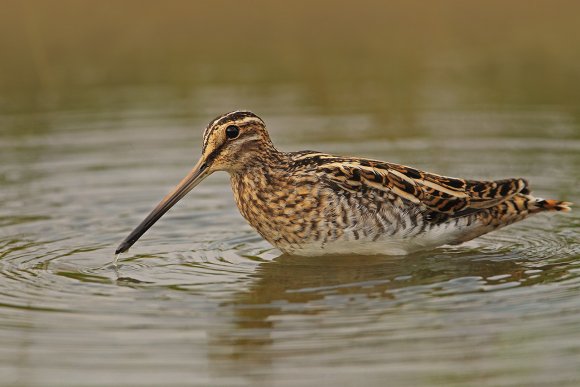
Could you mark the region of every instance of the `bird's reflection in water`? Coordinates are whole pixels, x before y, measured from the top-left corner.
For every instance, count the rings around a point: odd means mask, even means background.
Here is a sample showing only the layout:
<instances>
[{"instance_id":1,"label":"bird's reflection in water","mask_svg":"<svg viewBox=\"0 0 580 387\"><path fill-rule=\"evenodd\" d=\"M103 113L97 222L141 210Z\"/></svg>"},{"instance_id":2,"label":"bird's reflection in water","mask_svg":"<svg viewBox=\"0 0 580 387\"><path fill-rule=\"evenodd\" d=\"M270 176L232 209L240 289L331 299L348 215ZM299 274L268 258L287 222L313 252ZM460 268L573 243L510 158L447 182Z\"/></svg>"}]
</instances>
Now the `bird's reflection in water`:
<instances>
[{"instance_id":1,"label":"bird's reflection in water","mask_svg":"<svg viewBox=\"0 0 580 387\"><path fill-rule=\"evenodd\" d=\"M358 338L376 335L377 323L383 320L390 324L406 305L431 299L460 294L475 294L499 280L516 284L526 276L526 269L517 258L491 257L464 250L439 249L433 252L401 257L368 256L364 257L341 256L303 257L281 255L272 261L260 263L248 288L234 295L232 301L221 305L232 313L232 324L225 329L220 328L210 333L210 355L216 370L223 374L225 368L233 367L232 373L262 371L278 358L328 351L351 342L353 335Z\"/></svg>"}]
</instances>

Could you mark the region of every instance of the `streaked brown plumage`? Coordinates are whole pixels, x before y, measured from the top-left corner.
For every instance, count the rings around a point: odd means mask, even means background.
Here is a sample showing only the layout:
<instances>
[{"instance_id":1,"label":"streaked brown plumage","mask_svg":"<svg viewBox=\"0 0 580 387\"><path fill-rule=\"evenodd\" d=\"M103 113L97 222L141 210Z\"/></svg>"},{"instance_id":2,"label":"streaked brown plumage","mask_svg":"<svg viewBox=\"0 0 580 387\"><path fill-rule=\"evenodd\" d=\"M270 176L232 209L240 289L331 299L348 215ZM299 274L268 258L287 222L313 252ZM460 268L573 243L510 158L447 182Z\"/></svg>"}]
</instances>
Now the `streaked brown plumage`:
<instances>
[{"instance_id":1,"label":"streaked brown plumage","mask_svg":"<svg viewBox=\"0 0 580 387\"><path fill-rule=\"evenodd\" d=\"M284 252L299 255L346 254L402 254L446 244L458 244L544 211L570 211L570 203L553 200L538 199L531 195L527 181L521 178L492 181L477 181L440 176L397 164L359 158L334 156L312 151L282 153L274 147L262 120L251 112L235 111L218 117L211 122L204 132L202 158L194 169L119 246L117 253L125 251L162 215L205 177L215 171L228 171L235 199L242 215L264 238Z\"/></svg>"}]
</instances>

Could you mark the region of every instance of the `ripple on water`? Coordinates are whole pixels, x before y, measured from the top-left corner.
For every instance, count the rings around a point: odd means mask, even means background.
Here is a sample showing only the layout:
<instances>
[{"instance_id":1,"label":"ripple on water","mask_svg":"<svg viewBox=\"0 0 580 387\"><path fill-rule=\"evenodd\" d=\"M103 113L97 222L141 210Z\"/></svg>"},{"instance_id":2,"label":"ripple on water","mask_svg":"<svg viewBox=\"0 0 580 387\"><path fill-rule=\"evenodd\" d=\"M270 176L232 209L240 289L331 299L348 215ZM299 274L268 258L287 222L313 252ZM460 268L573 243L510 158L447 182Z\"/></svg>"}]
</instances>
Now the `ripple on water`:
<instances>
[{"instance_id":1,"label":"ripple on water","mask_svg":"<svg viewBox=\"0 0 580 387\"><path fill-rule=\"evenodd\" d=\"M121 256L116 268L112 263L114 247L190 167L190 145L197 141L190 130L174 124L165 132L144 129L144 138L134 139L135 128L122 129L113 137L91 129L83 136L70 136L70 130L31 140L29 164L0 166L0 176L12 176L8 189L0 193L11 204L0 208L0 373L6 372L15 381L69 380L72 385L86 385L88 380L111 381L120 384L160 384L199 377L201 381L223 381L223 385L275 380L310 383L325 374L354 385L360 376L413 384L485 381L490 385L520 381L555 383L568 381L579 375L573 357L580 352L580 301L579 215L540 216L457 247L445 247L405 257L329 257L311 258L283 256L254 233L236 212L226 176L209 179L154 227L129 253ZM467 171L482 173L480 161L467 162L476 150L487 149L485 173L503 177L507 150L516 147L510 172L525 175L530 151L558 159L558 165L576 165L579 154L567 150L575 144L567 142L566 151L554 156L558 141L549 141L547 155L541 152L543 142L501 141L497 151L487 142L443 142L420 138L369 144L348 144L348 153L374 153L382 159L386 150L395 162L417 157L422 164L437 160L437 170L454 174ZM534 165L534 184L549 197L561 197L550 168ZM428 148L434 142L442 157L433 157ZM573 170L563 168L559 173L575 176ZM150 158L154 149L158 159L153 167ZM572 193L568 199L578 202L580 198ZM20 370L26 377L16 377L14 370ZM546 367L547 356L555 363ZM319 144L333 149L336 144Z\"/></svg>"}]
</instances>

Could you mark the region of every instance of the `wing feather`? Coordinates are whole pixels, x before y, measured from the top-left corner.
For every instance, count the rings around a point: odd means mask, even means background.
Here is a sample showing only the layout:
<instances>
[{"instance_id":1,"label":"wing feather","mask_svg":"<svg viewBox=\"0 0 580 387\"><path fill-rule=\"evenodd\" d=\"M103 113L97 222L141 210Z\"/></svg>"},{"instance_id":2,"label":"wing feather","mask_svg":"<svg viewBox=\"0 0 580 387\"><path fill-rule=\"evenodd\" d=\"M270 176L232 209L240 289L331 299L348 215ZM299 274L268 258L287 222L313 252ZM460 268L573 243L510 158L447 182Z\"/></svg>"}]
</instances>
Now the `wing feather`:
<instances>
[{"instance_id":1,"label":"wing feather","mask_svg":"<svg viewBox=\"0 0 580 387\"><path fill-rule=\"evenodd\" d=\"M401 165L370 160L325 157L321 159L317 169L321 178L335 186L350 192L356 192L365 187L389 192L412 203L422 205L428 210L453 216L460 216L497 205L520 193L525 193L529 192L527 181L523 179L508 179L493 181L484 181L468 180L437 175Z\"/></svg>"}]
</instances>

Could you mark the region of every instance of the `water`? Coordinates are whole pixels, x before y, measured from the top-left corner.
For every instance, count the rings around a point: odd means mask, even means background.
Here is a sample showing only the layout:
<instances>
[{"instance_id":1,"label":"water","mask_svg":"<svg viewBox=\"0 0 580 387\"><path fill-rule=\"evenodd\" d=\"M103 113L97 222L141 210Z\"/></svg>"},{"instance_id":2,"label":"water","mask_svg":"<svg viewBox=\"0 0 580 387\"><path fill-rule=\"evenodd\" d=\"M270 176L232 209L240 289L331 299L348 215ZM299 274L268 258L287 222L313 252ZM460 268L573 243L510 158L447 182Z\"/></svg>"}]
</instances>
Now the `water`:
<instances>
[{"instance_id":1,"label":"water","mask_svg":"<svg viewBox=\"0 0 580 387\"><path fill-rule=\"evenodd\" d=\"M1 157L0 296L0 374L5 383L18 385L179 384L186 380L198 385L299 384L328 383L333 380L354 385L364 378L366 384L382 385L385 379L402 384L573 384L580 381L580 273L579 214L539 216L456 248L445 247L409 257L336 257L306 258L283 256L257 235L237 213L226 174L215 174L199 186L146 234L115 266L111 264L116 245L193 165L200 152L202 128L212 115L181 115L194 97L167 99L155 110L141 98L136 108L115 103L53 111L2 116L4 128L14 128L3 137ZM579 202L580 146L577 123L559 111L449 111L430 109L414 113L419 129L410 135L393 136L390 127L368 113L349 114L314 112L293 105L276 112L265 98L257 97L249 103L269 124L273 139L283 150L310 148L391 160L446 174L473 177L528 176L539 195ZM210 88L194 96L204 101L225 91ZM119 99L135 100L131 90L115 90ZM522 138L531 124L546 131ZM301 99L282 88L278 99ZM164 91L153 88L142 94L157 95ZM16 128L36 129L24 134Z\"/></svg>"},{"instance_id":2,"label":"water","mask_svg":"<svg viewBox=\"0 0 580 387\"><path fill-rule=\"evenodd\" d=\"M365 0L355 12L341 5L289 5L283 11L259 1L261 12L236 9L233 1L210 7L192 1L159 7L157 2L121 3L113 10L89 6L87 2L58 2L5 6L0 14L0 52L5 53L0 70L0 384L13 386L176 385L222 386L401 385L415 386L580 385L580 211L577 205L570 214L540 215L460 246L442 248L405 257L334 257L306 258L285 256L259 237L237 212L226 173L212 175L170 211L113 265L115 247L198 161L203 127L216 115L238 108L250 109L265 119L275 144L283 151L308 149L387 160L446 175L474 178L527 177L537 196L580 203L580 106L578 58L578 6L526 5L487 2L483 8L455 3L418 6Z\"/></svg>"}]
</instances>

